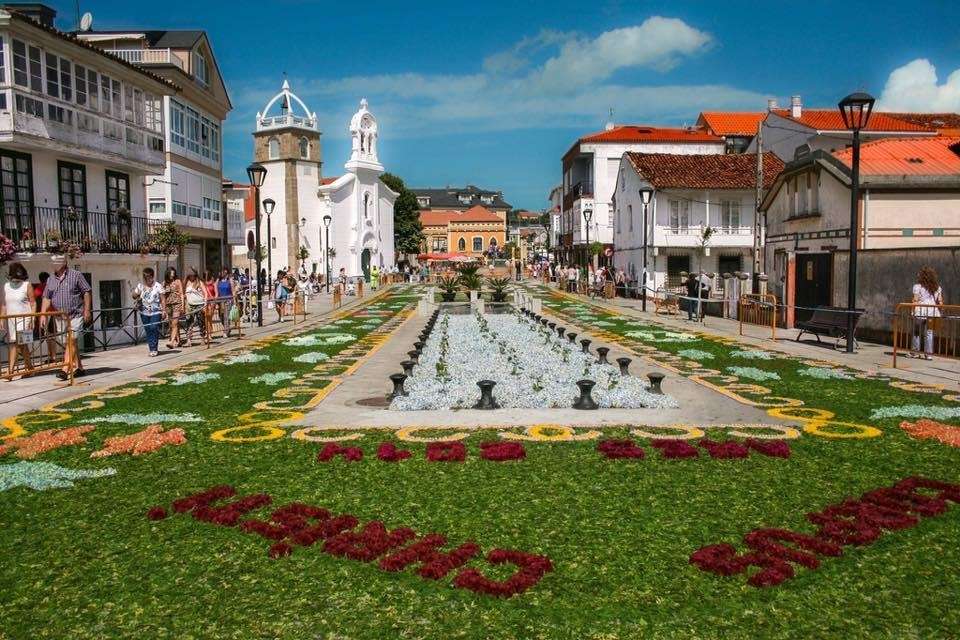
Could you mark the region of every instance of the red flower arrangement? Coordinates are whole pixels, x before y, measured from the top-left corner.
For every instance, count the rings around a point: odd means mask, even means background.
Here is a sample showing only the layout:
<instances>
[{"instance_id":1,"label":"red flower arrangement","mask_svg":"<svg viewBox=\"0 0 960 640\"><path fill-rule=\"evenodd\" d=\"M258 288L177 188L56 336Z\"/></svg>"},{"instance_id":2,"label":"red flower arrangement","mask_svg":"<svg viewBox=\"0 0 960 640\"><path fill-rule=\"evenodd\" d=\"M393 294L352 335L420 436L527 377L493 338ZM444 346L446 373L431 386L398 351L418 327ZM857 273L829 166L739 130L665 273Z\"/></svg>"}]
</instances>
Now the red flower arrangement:
<instances>
[{"instance_id":1,"label":"red flower arrangement","mask_svg":"<svg viewBox=\"0 0 960 640\"><path fill-rule=\"evenodd\" d=\"M166 518L168 514L165 508L160 506L153 506L147 513L148 519L155 521L160 520Z\"/></svg>"},{"instance_id":2,"label":"red flower arrangement","mask_svg":"<svg viewBox=\"0 0 960 640\"><path fill-rule=\"evenodd\" d=\"M398 547L416 537L415 531L407 527L402 527L388 532L384 524L379 521L370 521L360 532L346 531L326 539L323 547L323 551L335 556L341 556L364 562L369 562L379 557L388 551Z\"/></svg>"},{"instance_id":3,"label":"red flower arrangement","mask_svg":"<svg viewBox=\"0 0 960 640\"><path fill-rule=\"evenodd\" d=\"M409 450L398 449L394 443L388 442L384 442L379 445L377 453L377 458L382 461L389 462L398 462L410 458L412 454Z\"/></svg>"},{"instance_id":4,"label":"red flower arrangement","mask_svg":"<svg viewBox=\"0 0 960 640\"><path fill-rule=\"evenodd\" d=\"M874 542L885 530L892 531L909 528L918 524L920 518L940 515L947 509L947 500L960 505L960 485L921 478L907 478L890 487L868 491L856 500L850 499L827 507L820 512L807 514L807 519L820 528L815 536L778 529L758 529L744 535L744 542L753 551L741 554L730 544L717 544L704 547L692 553L688 561L702 570L726 576L743 573L750 565L761 568L747 582L755 587L776 586L794 575L793 563L812 569L818 568L821 560L818 556L835 557L842 555L844 545L865 545ZM920 489L937 492L934 496L918 493Z\"/></svg>"},{"instance_id":5,"label":"red flower arrangement","mask_svg":"<svg viewBox=\"0 0 960 640\"><path fill-rule=\"evenodd\" d=\"M496 461L508 461L525 459L526 455L524 445L519 442L506 442L488 441L480 443L481 452L480 457L485 460Z\"/></svg>"},{"instance_id":6,"label":"red flower arrangement","mask_svg":"<svg viewBox=\"0 0 960 640\"><path fill-rule=\"evenodd\" d=\"M495 581L484 576L479 570L471 568L462 570L456 577L453 583L455 587L467 589L475 592L502 597L509 597L524 592L539 582L546 573L552 571L552 564L547 557L511 550L495 549L487 554L487 561L493 564L512 563L518 567L517 571L505 581Z\"/></svg>"},{"instance_id":7,"label":"red flower arrangement","mask_svg":"<svg viewBox=\"0 0 960 640\"><path fill-rule=\"evenodd\" d=\"M789 458L791 453L789 445L785 442L780 440L760 440L753 438L749 438L743 443L748 447L766 456L784 458Z\"/></svg>"},{"instance_id":8,"label":"red flower arrangement","mask_svg":"<svg viewBox=\"0 0 960 640\"><path fill-rule=\"evenodd\" d=\"M299 546L309 547L319 540L328 538L349 530L353 529L359 524L359 520L354 516L347 514L343 514L333 518L329 519L311 527L298 531L291 536L292 541Z\"/></svg>"},{"instance_id":9,"label":"red flower arrangement","mask_svg":"<svg viewBox=\"0 0 960 640\"><path fill-rule=\"evenodd\" d=\"M427 534L412 544L399 551L381 559L378 565L381 569L392 572L401 571L414 564L421 564L418 573L421 577L437 580L444 577L452 571L464 565L471 559L480 553L480 546L471 541L466 542L449 552L438 551L448 543L446 537L440 534Z\"/></svg>"},{"instance_id":10,"label":"red flower arrangement","mask_svg":"<svg viewBox=\"0 0 960 640\"><path fill-rule=\"evenodd\" d=\"M184 513L192 510L197 507L209 505L219 500L234 496L237 493L233 487L226 485L219 485L199 493L176 500L172 504L173 510L177 513Z\"/></svg>"},{"instance_id":11,"label":"red flower arrangement","mask_svg":"<svg viewBox=\"0 0 960 640\"><path fill-rule=\"evenodd\" d=\"M278 542L271 546L268 552L269 557L274 559L287 556L292 554L292 548L289 544L282 542Z\"/></svg>"},{"instance_id":12,"label":"red flower arrangement","mask_svg":"<svg viewBox=\"0 0 960 640\"><path fill-rule=\"evenodd\" d=\"M248 513L271 503L272 499L268 494L254 494L240 498L220 507L206 506L198 506L192 510L192 514L195 519L224 526L234 526L239 522L241 517Z\"/></svg>"},{"instance_id":13,"label":"red flower arrangement","mask_svg":"<svg viewBox=\"0 0 960 640\"><path fill-rule=\"evenodd\" d=\"M643 449L630 440L617 440L609 439L600 441L597 445L597 451L609 459L641 459L645 456Z\"/></svg>"},{"instance_id":14,"label":"red flower arrangement","mask_svg":"<svg viewBox=\"0 0 960 640\"><path fill-rule=\"evenodd\" d=\"M327 443L320 452L317 457L317 462L328 462L338 455L342 455L345 460L353 462L363 460L363 450L357 447L343 447L335 443Z\"/></svg>"},{"instance_id":15,"label":"red flower arrangement","mask_svg":"<svg viewBox=\"0 0 960 640\"><path fill-rule=\"evenodd\" d=\"M699 441L699 445L707 450L711 457L715 459L727 459L746 458L749 454L749 449L744 445L740 443L731 441L723 442L719 442L704 438Z\"/></svg>"},{"instance_id":16,"label":"red flower arrangement","mask_svg":"<svg viewBox=\"0 0 960 640\"><path fill-rule=\"evenodd\" d=\"M466 449L463 443L455 441L453 442L429 442L426 449L426 456L428 461L433 462L464 462L466 458Z\"/></svg>"},{"instance_id":17,"label":"red flower arrangement","mask_svg":"<svg viewBox=\"0 0 960 640\"><path fill-rule=\"evenodd\" d=\"M660 450L662 458L669 459L676 459L695 458L699 456L698 450L693 446L687 442L682 440L662 439L649 441L651 446Z\"/></svg>"}]
</instances>

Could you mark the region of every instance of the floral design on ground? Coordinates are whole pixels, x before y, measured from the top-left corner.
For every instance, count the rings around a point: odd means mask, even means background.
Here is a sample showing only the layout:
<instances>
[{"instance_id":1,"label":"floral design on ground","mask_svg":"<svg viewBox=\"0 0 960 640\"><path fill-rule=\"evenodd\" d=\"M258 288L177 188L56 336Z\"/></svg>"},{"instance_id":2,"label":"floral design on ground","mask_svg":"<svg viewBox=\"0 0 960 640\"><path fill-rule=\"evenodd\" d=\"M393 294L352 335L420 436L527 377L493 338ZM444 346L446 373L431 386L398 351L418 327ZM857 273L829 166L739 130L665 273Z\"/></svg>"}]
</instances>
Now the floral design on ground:
<instances>
[{"instance_id":1,"label":"floral design on ground","mask_svg":"<svg viewBox=\"0 0 960 640\"><path fill-rule=\"evenodd\" d=\"M127 424L136 425L148 425L156 423L187 422L203 422L203 418L193 413L164 414L160 413L149 413L143 414L127 413L125 414L115 414L89 419L88 422L97 423Z\"/></svg>"},{"instance_id":2,"label":"floral design on ground","mask_svg":"<svg viewBox=\"0 0 960 640\"><path fill-rule=\"evenodd\" d=\"M175 376L170 382L169 384L173 386L178 386L190 384L202 384L211 380L219 379L221 374L213 373L199 372L192 374L183 374Z\"/></svg>"},{"instance_id":3,"label":"floral design on ground","mask_svg":"<svg viewBox=\"0 0 960 640\"><path fill-rule=\"evenodd\" d=\"M357 447L344 447L336 443L330 443L326 444L317 456L317 462L329 462L338 456L342 456L344 460L351 462L356 462L363 459L363 450Z\"/></svg>"},{"instance_id":4,"label":"floral design on ground","mask_svg":"<svg viewBox=\"0 0 960 640\"><path fill-rule=\"evenodd\" d=\"M609 439L598 442L596 449L600 453L610 459L640 459L644 458L644 450L631 440L615 439Z\"/></svg>"},{"instance_id":5,"label":"floral design on ground","mask_svg":"<svg viewBox=\"0 0 960 640\"><path fill-rule=\"evenodd\" d=\"M245 352L226 358L223 362L223 364L230 366L241 364L250 364L265 361L270 359L269 355L249 352Z\"/></svg>"},{"instance_id":6,"label":"floral design on ground","mask_svg":"<svg viewBox=\"0 0 960 640\"><path fill-rule=\"evenodd\" d=\"M55 488L73 488L75 480L104 477L116 474L116 469L110 468L91 470L70 469L51 463L22 461L17 463L5 465L0 465L0 492L21 486L40 491Z\"/></svg>"},{"instance_id":7,"label":"floral design on ground","mask_svg":"<svg viewBox=\"0 0 960 640\"><path fill-rule=\"evenodd\" d=\"M628 331L625 336L646 342L658 342L662 343L679 342L687 342L699 340L697 336L692 334L668 331L662 331L663 336L658 336L654 333L650 331Z\"/></svg>"},{"instance_id":8,"label":"floral design on ground","mask_svg":"<svg viewBox=\"0 0 960 640\"><path fill-rule=\"evenodd\" d=\"M22 436L0 446L0 456L12 451L19 459L32 459L43 453L66 446L81 444L86 442L85 434L93 431L94 427L89 425L75 427L43 430L28 436Z\"/></svg>"},{"instance_id":9,"label":"floral design on ground","mask_svg":"<svg viewBox=\"0 0 960 640\"><path fill-rule=\"evenodd\" d=\"M836 379L849 380L854 378L840 369L825 367L809 367L807 368L798 369L798 374L802 376L823 380L831 380Z\"/></svg>"},{"instance_id":10,"label":"floral design on ground","mask_svg":"<svg viewBox=\"0 0 960 640\"><path fill-rule=\"evenodd\" d=\"M355 342L358 338L352 334L341 333L323 334L317 333L299 336L288 339L283 342L284 346L301 347L330 346Z\"/></svg>"},{"instance_id":11,"label":"floral design on ground","mask_svg":"<svg viewBox=\"0 0 960 640\"><path fill-rule=\"evenodd\" d=\"M882 407L874 410L871 414L871 419L897 418L895 417L908 418L925 418L933 420L942 421L953 419L960 417L960 408L952 407L930 406L913 404L911 405L906 405Z\"/></svg>"},{"instance_id":12,"label":"floral design on ground","mask_svg":"<svg viewBox=\"0 0 960 640\"><path fill-rule=\"evenodd\" d=\"M773 355L765 351L759 350L735 350L730 352L731 357L746 359L750 359L769 360L773 359Z\"/></svg>"},{"instance_id":13,"label":"floral design on ground","mask_svg":"<svg viewBox=\"0 0 960 640\"><path fill-rule=\"evenodd\" d=\"M328 360L330 356L324 352L316 351L308 352L297 356L292 359L294 362L301 363L315 364L315 363Z\"/></svg>"},{"instance_id":14,"label":"floral design on ground","mask_svg":"<svg viewBox=\"0 0 960 640\"><path fill-rule=\"evenodd\" d=\"M715 358L714 354L707 351L696 349L684 349L678 351L677 354L682 357L694 361L711 360Z\"/></svg>"},{"instance_id":15,"label":"floral design on ground","mask_svg":"<svg viewBox=\"0 0 960 640\"><path fill-rule=\"evenodd\" d=\"M954 447L960 447L960 427L945 424L931 420L925 419L920 419L916 423L912 423L905 421L900 423L900 428L913 437L919 439L934 439L944 444Z\"/></svg>"},{"instance_id":16,"label":"floral design on ground","mask_svg":"<svg viewBox=\"0 0 960 640\"><path fill-rule=\"evenodd\" d=\"M480 455L482 459L487 460L500 462L504 461L523 460L526 456L526 452L522 443L518 442L488 441L480 443L481 452Z\"/></svg>"},{"instance_id":17,"label":"floral design on ground","mask_svg":"<svg viewBox=\"0 0 960 640\"><path fill-rule=\"evenodd\" d=\"M272 373L267 373L254 377L249 378L249 382L252 384L262 384L271 386L275 386L287 381L291 380L297 377L296 373L292 372L276 372Z\"/></svg>"},{"instance_id":18,"label":"floral design on ground","mask_svg":"<svg viewBox=\"0 0 960 640\"><path fill-rule=\"evenodd\" d=\"M757 381L774 380L780 380L780 375L774 372L770 372L754 367L741 367L736 366L732 367L727 367L725 370L739 377L745 378Z\"/></svg>"},{"instance_id":19,"label":"floral design on ground","mask_svg":"<svg viewBox=\"0 0 960 640\"><path fill-rule=\"evenodd\" d=\"M164 431L160 424L154 424L139 432L130 435L109 437L105 441L102 449L91 454L92 458L106 457L123 453L128 453L133 456L137 456L152 452L165 446L178 446L186 443L185 431L181 428L176 428Z\"/></svg>"}]
</instances>

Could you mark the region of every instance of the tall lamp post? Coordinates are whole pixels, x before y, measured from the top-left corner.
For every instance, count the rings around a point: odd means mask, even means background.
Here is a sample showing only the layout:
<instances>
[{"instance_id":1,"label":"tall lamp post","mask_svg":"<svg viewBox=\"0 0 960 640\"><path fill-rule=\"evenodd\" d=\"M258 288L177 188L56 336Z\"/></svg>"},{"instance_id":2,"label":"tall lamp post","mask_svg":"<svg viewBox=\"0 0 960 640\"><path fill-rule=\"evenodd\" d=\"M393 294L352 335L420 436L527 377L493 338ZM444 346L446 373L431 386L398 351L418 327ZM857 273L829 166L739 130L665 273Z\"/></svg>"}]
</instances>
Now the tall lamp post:
<instances>
[{"instance_id":1,"label":"tall lamp post","mask_svg":"<svg viewBox=\"0 0 960 640\"><path fill-rule=\"evenodd\" d=\"M323 220L325 232L324 253L326 277L326 292L329 293L330 277L330 259L329 236L329 228L333 218L328 214L323 216Z\"/></svg>"},{"instance_id":2,"label":"tall lamp post","mask_svg":"<svg viewBox=\"0 0 960 640\"><path fill-rule=\"evenodd\" d=\"M640 195L643 207L643 265L642 288L642 311L646 312L647 296L647 256L648 234L648 206L651 200L654 191L651 188L646 187L639 190Z\"/></svg>"},{"instance_id":3,"label":"tall lamp post","mask_svg":"<svg viewBox=\"0 0 960 640\"><path fill-rule=\"evenodd\" d=\"M276 203L273 199L267 198L262 203L264 211L267 217L267 246L268 250L267 255L268 264L267 269L267 276L268 288L272 295L273 288L272 285L272 244L271 221L271 215Z\"/></svg>"},{"instance_id":4,"label":"tall lamp post","mask_svg":"<svg viewBox=\"0 0 960 640\"><path fill-rule=\"evenodd\" d=\"M260 194L260 189L264 182L267 170L262 164L255 162L247 166L247 174L249 182L254 188L255 222L255 252L256 274L257 322L259 327L262 327L262 282L260 277L262 258L261 250L260 227L261 223Z\"/></svg>"},{"instance_id":5,"label":"tall lamp post","mask_svg":"<svg viewBox=\"0 0 960 640\"><path fill-rule=\"evenodd\" d=\"M591 261L590 236L590 228L593 212L592 208L585 208L583 211L583 217L585 221L586 235L586 262L585 267L589 269L588 265Z\"/></svg>"},{"instance_id":6,"label":"tall lamp post","mask_svg":"<svg viewBox=\"0 0 960 640\"><path fill-rule=\"evenodd\" d=\"M873 97L863 92L856 92L842 99L838 104L846 128L852 131L852 146L851 191L849 247L848 282L848 306L846 352L853 353L855 349L855 319L857 276L857 256L859 233L858 207L859 201L860 141L860 131L867 126L875 101Z\"/></svg>"}]
</instances>

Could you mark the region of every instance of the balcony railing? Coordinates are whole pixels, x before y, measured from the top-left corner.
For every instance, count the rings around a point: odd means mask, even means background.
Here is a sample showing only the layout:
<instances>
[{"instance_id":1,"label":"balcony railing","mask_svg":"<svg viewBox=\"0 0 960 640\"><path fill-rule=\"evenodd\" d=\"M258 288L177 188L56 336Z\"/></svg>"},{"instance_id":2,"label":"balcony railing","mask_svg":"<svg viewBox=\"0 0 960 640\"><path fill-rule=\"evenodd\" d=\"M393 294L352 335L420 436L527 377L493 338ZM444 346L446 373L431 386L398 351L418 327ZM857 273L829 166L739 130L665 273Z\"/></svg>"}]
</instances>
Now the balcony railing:
<instances>
[{"instance_id":1,"label":"balcony railing","mask_svg":"<svg viewBox=\"0 0 960 640\"><path fill-rule=\"evenodd\" d=\"M114 55L132 64L139 65L162 64L171 64L176 66L182 70L185 70L183 61L178 57L172 53L171 49L167 48L159 48L155 49L107 49L106 52Z\"/></svg>"},{"instance_id":2,"label":"balcony railing","mask_svg":"<svg viewBox=\"0 0 960 640\"><path fill-rule=\"evenodd\" d=\"M297 127L311 129L317 129L317 119L313 117L296 116L292 114L286 114L275 116L265 116L261 117L258 123L258 130L273 129L289 127Z\"/></svg>"},{"instance_id":3,"label":"balcony railing","mask_svg":"<svg viewBox=\"0 0 960 640\"><path fill-rule=\"evenodd\" d=\"M563 209L569 209L575 201L584 197L592 197L594 194L594 186L592 181L588 180L583 180L571 186L563 198Z\"/></svg>"},{"instance_id":4,"label":"balcony railing","mask_svg":"<svg viewBox=\"0 0 960 640\"><path fill-rule=\"evenodd\" d=\"M138 253L147 248L152 231L159 223L144 216L60 208L5 205L0 219L3 234L10 238L21 253L63 252L68 244L77 246L85 253Z\"/></svg>"}]
</instances>

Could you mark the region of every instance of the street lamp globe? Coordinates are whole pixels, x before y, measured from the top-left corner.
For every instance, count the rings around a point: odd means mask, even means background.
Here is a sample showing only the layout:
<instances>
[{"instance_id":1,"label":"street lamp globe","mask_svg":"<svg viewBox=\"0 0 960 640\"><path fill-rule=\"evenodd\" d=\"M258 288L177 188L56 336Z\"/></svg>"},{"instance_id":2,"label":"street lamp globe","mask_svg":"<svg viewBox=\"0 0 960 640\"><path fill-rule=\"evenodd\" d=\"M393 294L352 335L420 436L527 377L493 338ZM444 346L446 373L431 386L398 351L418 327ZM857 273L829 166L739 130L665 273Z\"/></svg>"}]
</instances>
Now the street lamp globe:
<instances>
[{"instance_id":1,"label":"street lamp globe","mask_svg":"<svg viewBox=\"0 0 960 640\"><path fill-rule=\"evenodd\" d=\"M264 211L268 217L271 215L276 203L272 198L266 198L262 203Z\"/></svg>"},{"instance_id":2,"label":"street lamp globe","mask_svg":"<svg viewBox=\"0 0 960 640\"><path fill-rule=\"evenodd\" d=\"M639 190L639 194L642 202L645 206L649 204L652 198L653 193L653 189L649 188L643 188Z\"/></svg>"},{"instance_id":3,"label":"street lamp globe","mask_svg":"<svg viewBox=\"0 0 960 640\"><path fill-rule=\"evenodd\" d=\"M255 162L248 166L246 170L250 184L259 189L264 183L267 170L262 164Z\"/></svg>"},{"instance_id":4,"label":"street lamp globe","mask_svg":"<svg viewBox=\"0 0 960 640\"><path fill-rule=\"evenodd\" d=\"M323 216L323 222L325 227L329 227L332 221L332 217L328 214L327 214Z\"/></svg>"},{"instance_id":5,"label":"street lamp globe","mask_svg":"<svg viewBox=\"0 0 960 640\"><path fill-rule=\"evenodd\" d=\"M591 208L586 208L583 212L583 216L585 220L589 225L590 222L592 217L593 211Z\"/></svg>"},{"instance_id":6,"label":"street lamp globe","mask_svg":"<svg viewBox=\"0 0 960 640\"><path fill-rule=\"evenodd\" d=\"M859 131L866 128L874 106L875 100L872 96L864 92L855 92L845 97L837 104L840 111L846 128L853 131Z\"/></svg>"}]
</instances>

